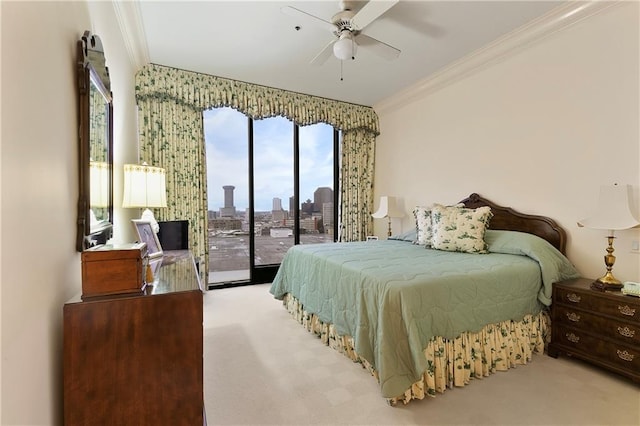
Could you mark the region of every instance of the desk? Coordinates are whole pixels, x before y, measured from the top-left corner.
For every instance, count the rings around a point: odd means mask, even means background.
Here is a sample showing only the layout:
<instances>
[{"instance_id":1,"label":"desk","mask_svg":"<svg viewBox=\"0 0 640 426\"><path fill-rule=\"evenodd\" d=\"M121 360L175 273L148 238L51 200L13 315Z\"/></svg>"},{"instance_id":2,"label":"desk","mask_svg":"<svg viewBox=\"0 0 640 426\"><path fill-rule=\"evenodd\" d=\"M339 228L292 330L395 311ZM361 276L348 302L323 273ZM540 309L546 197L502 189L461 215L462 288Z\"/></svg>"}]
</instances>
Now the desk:
<instances>
[{"instance_id":1,"label":"desk","mask_svg":"<svg viewBox=\"0 0 640 426\"><path fill-rule=\"evenodd\" d=\"M193 258L189 251L168 251L153 282L142 293L82 299L79 294L64 305L64 425L201 425L205 422L203 396L203 293Z\"/></svg>"}]
</instances>

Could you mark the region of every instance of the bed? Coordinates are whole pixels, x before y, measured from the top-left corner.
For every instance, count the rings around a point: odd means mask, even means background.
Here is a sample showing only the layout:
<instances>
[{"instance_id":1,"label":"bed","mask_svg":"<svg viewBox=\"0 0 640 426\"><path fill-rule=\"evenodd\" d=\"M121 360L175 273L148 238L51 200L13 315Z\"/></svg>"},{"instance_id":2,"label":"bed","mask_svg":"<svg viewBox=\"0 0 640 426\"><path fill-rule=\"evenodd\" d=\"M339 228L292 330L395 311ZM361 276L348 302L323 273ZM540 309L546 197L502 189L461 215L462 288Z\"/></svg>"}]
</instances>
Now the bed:
<instances>
[{"instance_id":1,"label":"bed","mask_svg":"<svg viewBox=\"0 0 640 426\"><path fill-rule=\"evenodd\" d=\"M565 255L566 233L551 218L520 213L510 208L497 205L474 193L455 206L434 205L425 210L415 209L417 229L387 240L328 244L298 245L288 250L269 290L306 329L318 335L324 343L341 352L368 370L378 380L382 395L390 405L435 395L455 386L464 386L473 378L479 378L529 362L534 352L543 352L548 338L550 325L548 313L552 282L579 276ZM420 221L420 212L427 213L426 220Z\"/></svg>"}]
</instances>

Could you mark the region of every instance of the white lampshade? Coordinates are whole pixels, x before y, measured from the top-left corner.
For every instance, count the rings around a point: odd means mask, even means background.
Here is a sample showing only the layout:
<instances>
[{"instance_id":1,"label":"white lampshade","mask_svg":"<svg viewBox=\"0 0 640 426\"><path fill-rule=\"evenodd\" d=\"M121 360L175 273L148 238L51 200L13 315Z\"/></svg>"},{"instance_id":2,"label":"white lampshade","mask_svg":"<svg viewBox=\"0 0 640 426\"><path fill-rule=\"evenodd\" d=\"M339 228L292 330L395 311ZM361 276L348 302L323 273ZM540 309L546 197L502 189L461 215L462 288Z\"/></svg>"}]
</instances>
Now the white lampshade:
<instances>
[{"instance_id":1,"label":"white lampshade","mask_svg":"<svg viewBox=\"0 0 640 426\"><path fill-rule=\"evenodd\" d=\"M124 164L124 183L123 208L129 208L140 207L144 208L151 207L166 207L166 173L164 169L157 167L149 166L143 163L143 165L129 164Z\"/></svg>"},{"instance_id":2,"label":"white lampshade","mask_svg":"<svg viewBox=\"0 0 640 426\"><path fill-rule=\"evenodd\" d=\"M622 282L613 275L612 271L616 258L613 254L615 250L613 246L614 234L615 230L621 230L633 228L639 226L640 222L635 218L631 210L630 201L631 185L615 185L609 186L601 186L597 208L594 214L590 217L579 221L578 226L602 230L608 230L608 245L604 259L606 267L606 273L592 284L592 288L599 290L619 290L622 286Z\"/></svg>"},{"instance_id":3,"label":"white lampshade","mask_svg":"<svg viewBox=\"0 0 640 426\"><path fill-rule=\"evenodd\" d=\"M391 196L381 196L378 210L372 214L372 217L377 218L393 217L398 218L404 216L404 212L398 209L395 197Z\"/></svg>"},{"instance_id":4,"label":"white lampshade","mask_svg":"<svg viewBox=\"0 0 640 426\"><path fill-rule=\"evenodd\" d=\"M151 223L153 231L157 233L160 229L154 216L149 207L166 207L166 173L165 169L157 167L149 166L145 162L141 165L131 164L124 164L124 183L123 208L145 208L140 218Z\"/></svg>"},{"instance_id":5,"label":"white lampshade","mask_svg":"<svg viewBox=\"0 0 640 426\"><path fill-rule=\"evenodd\" d=\"M343 31L340 36L338 41L334 42L333 49L334 55L341 60L346 60L354 58L357 50L357 45L353 39L351 33L347 31Z\"/></svg>"},{"instance_id":6,"label":"white lampshade","mask_svg":"<svg viewBox=\"0 0 640 426\"><path fill-rule=\"evenodd\" d=\"M593 215L578 222L578 226L594 229L602 229L611 231L629 229L639 226L640 222L635 218L631 210L630 200L630 196L632 188L630 185L617 185L601 186L598 203L595 213Z\"/></svg>"},{"instance_id":7,"label":"white lampshade","mask_svg":"<svg viewBox=\"0 0 640 426\"><path fill-rule=\"evenodd\" d=\"M108 207L108 186L109 166L106 162L90 161L89 165L90 181L90 207Z\"/></svg>"}]
</instances>

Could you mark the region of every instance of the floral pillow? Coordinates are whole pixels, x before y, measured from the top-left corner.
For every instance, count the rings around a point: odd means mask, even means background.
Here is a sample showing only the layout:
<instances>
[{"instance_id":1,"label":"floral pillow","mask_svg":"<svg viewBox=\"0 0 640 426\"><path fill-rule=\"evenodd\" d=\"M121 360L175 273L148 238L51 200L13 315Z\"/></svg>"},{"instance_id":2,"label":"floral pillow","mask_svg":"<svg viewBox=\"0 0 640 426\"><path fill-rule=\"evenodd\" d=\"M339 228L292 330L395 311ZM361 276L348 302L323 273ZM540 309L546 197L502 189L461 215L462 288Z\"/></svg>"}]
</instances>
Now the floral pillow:
<instances>
[{"instance_id":1,"label":"floral pillow","mask_svg":"<svg viewBox=\"0 0 640 426\"><path fill-rule=\"evenodd\" d=\"M433 248L447 251L454 251L472 253L487 253L487 244L485 243L484 236L490 220L493 215L489 206L472 209L457 206L449 207L436 204L431 208L432 230L432 244Z\"/></svg>"},{"instance_id":2,"label":"floral pillow","mask_svg":"<svg viewBox=\"0 0 640 426\"><path fill-rule=\"evenodd\" d=\"M428 207L420 206L416 206L413 211L414 217L415 217L417 237L413 244L423 245L427 247L431 247L432 231L431 210L432 206Z\"/></svg>"},{"instance_id":3,"label":"floral pillow","mask_svg":"<svg viewBox=\"0 0 640 426\"><path fill-rule=\"evenodd\" d=\"M421 206L416 206L413 211L416 224L416 231L417 237L413 244L423 245L428 248L432 247L432 238L433 234L432 219L432 208L437 204L433 204L429 207ZM464 207L464 204L459 203L454 206L456 207Z\"/></svg>"}]
</instances>

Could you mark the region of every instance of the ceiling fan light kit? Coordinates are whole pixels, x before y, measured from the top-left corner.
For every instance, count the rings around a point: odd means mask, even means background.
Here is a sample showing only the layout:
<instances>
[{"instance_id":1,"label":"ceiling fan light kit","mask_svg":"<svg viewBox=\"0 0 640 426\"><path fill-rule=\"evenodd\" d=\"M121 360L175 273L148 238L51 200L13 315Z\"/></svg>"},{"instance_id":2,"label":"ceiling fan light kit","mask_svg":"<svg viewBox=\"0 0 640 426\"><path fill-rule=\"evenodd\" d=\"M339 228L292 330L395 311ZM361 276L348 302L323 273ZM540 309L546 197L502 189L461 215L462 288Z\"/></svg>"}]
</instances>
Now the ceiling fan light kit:
<instances>
[{"instance_id":1,"label":"ceiling fan light kit","mask_svg":"<svg viewBox=\"0 0 640 426\"><path fill-rule=\"evenodd\" d=\"M342 60L355 59L357 48L357 44L354 40L350 32L344 30L343 32L338 40L333 45L333 50L334 54L338 59Z\"/></svg>"}]
</instances>

